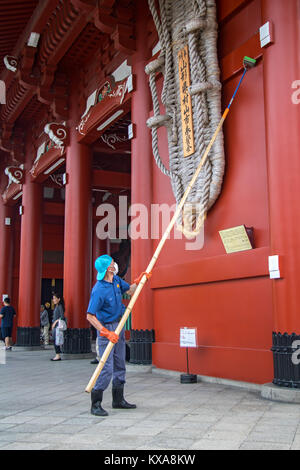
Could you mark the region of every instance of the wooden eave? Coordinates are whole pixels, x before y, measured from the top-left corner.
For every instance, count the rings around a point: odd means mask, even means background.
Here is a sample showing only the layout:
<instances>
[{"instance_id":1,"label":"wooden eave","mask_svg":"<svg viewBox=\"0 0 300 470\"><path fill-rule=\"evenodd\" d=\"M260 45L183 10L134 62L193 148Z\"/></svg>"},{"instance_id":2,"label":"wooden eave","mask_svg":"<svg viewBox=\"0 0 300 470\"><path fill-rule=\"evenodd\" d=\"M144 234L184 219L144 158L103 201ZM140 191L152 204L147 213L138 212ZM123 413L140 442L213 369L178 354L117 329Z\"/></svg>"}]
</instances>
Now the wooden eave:
<instances>
[{"instance_id":1,"label":"wooden eave","mask_svg":"<svg viewBox=\"0 0 300 470\"><path fill-rule=\"evenodd\" d=\"M61 162L54 168L56 172L65 162L65 152L61 153L61 149L53 147L41 156L37 163L34 165L30 171L32 180L41 183L48 179L51 173L44 173L50 169L53 165L61 160Z\"/></svg>"},{"instance_id":2,"label":"wooden eave","mask_svg":"<svg viewBox=\"0 0 300 470\"><path fill-rule=\"evenodd\" d=\"M17 194L21 192L22 192L22 184L12 183L11 183L7 189L2 193L2 197L5 204L10 205L14 205L18 202L19 198L18 199L14 199Z\"/></svg>"},{"instance_id":3,"label":"wooden eave","mask_svg":"<svg viewBox=\"0 0 300 470\"><path fill-rule=\"evenodd\" d=\"M91 107L85 117L83 117L77 128L78 132L78 142L89 144L93 143L104 133L106 129L113 125L114 122L123 117L130 111L131 107L130 103L132 92L126 92L121 103L120 96L107 96L100 102ZM97 129L101 124L105 124L107 120L107 125L100 130ZM121 112L114 119L110 120L117 112ZM126 83L127 79L125 79L122 84Z\"/></svg>"}]
</instances>

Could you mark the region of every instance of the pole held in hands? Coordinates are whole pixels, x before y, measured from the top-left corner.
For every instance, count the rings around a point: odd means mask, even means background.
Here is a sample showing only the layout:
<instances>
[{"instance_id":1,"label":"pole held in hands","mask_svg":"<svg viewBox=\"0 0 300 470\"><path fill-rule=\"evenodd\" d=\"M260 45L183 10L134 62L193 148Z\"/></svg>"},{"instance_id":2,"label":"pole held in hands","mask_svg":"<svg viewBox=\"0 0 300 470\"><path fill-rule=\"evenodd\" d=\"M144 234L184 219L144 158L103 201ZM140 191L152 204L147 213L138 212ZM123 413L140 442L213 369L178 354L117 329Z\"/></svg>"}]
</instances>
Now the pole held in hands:
<instances>
[{"instance_id":1,"label":"pole held in hands","mask_svg":"<svg viewBox=\"0 0 300 470\"><path fill-rule=\"evenodd\" d=\"M233 101L248 69L245 63L245 57L244 60L244 73L237 87L229 104L225 110L216 130L209 143L204 153L192 179L187 188L172 218L159 243L152 258L133 295L115 331L115 333L119 336L147 280L147 274L151 273L163 247L170 234L170 233L176 222L191 190L200 173L203 166L206 161L210 151L221 129L228 114ZM87 386L85 390L87 393L91 392L99 376L115 343L109 342Z\"/></svg>"},{"instance_id":2,"label":"pole held in hands","mask_svg":"<svg viewBox=\"0 0 300 470\"><path fill-rule=\"evenodd\" d=\"M229 111L227 108L211 141L206 150L192 179L186 190L184 195L175 212L166 230L163 235L147 268L146 273L151 273L155 264L164 245L169 236L169 235L177 220L189 194L206 160L227 115ZM146 274L144 274L133 295L114 333L119 335L123 328L147 280ZM91 392L99 376L115 343L109 342L87 386L85 390L88 394Z\"/></svg>"}]
</instances>

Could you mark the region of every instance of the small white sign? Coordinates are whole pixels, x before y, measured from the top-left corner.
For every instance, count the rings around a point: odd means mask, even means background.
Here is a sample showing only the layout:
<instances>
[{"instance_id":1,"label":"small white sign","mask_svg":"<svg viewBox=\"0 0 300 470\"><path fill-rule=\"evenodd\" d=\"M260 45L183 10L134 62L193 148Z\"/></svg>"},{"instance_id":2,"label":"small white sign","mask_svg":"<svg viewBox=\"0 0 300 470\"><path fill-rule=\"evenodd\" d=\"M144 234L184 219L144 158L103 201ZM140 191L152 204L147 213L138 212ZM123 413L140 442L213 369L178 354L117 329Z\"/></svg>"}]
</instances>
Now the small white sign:
<instances>
[{"instance_id":1,"label":"small white sign","mask_svg":"<svg viewBox=\"0 0 300 470\"><path fill-rule=\"evenodd\" d=\"M180 347L187 347L196 348L197 346L197 328L189 328L185 327L180 329Z\"/></svg>"},{"instance_id":2,"label":"small white sign","mask_svg":"<svg viewBox=\"0 0 300 470\"><path fill-rule=\"evenodd\" d=\"M261 26L259 30L260 34L260 39L261 41L268 37L270 34L270 22L268 22Z\"/></svg>"},{"instance_id":3,"label":"small white sign","mask_svg":"<svg viewBox=\"0 0 300 470\"><path fill-rule=\"evenodd\" d=\"M2 294L2 302L4 302L4 299L8 297L8 294Z\"/></svg>"},{"instance_id":4,"label":"small white sign","mask_svg":"<svg viewBox=\"0 0 300 470\"><path fill-rule=\"evenodd\" d=\"M30 36L27 43L28 46L36 48L38 44L40 38L40 34L35 32L31 32Z\"/></svg>"},{"instance_id":5,"label":"small white sign","mask_svg":"<svg viewBox=\"0 0 300 470\"><path fill-rule=\"evenodd\" d=\"M270 279L280 279L281 277L280 271L279 256L277 255L273 255L275 256L269 256L269 267Z\"/></svg>"},{"instance_id":6,"label":"small white sign","mask_svg":"<svg viewBox=\"0 0 300 470\"><path fill-rule=\"evenodd\" d=\"M271 22L267 22L262 26L260 27L259 32L260 36L260 40L261 48L265 47L269 44L273 42L273 25Z\"/></svg>"},{"instance_id":7,"label":"small white sign","mask_svg":"<svg viewBox=\"0 0 300 470\"><path fill-rule=\"evenodd\" d=\"M276 271L271 271L270 274L270 279L280 279L281 275L280 276L280 271L278 270L274 270Z\"/></svg>"}]
</instances>

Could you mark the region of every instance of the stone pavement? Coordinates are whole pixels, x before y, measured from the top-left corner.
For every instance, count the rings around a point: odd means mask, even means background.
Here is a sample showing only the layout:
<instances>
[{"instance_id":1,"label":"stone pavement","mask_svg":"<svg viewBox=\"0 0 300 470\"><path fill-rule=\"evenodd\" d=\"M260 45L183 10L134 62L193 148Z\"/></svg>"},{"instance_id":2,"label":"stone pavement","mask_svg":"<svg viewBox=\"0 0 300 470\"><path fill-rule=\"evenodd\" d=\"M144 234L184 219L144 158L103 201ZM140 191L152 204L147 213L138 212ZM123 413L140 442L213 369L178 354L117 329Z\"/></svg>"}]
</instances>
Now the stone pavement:
<instances>
[{"instance_id":1,"label":"stone pavement","mask_svg":"<svg viewBox=\"0 0 300 470\"><path fill-rule=\"evenodd\" d=\"M43 449L56 450L190 450L234 450L241 449L260 450L300 450L300 405L274 402L261 398L259 390L238 388L226 385L203 382L192 384L180 384L179 374L168 374L164 371L153 370L149 367L128 365L126 395L128 401L137 404L137 410L115 410L111 408L111 389L105 392L103 406L110 414L105 419L90 415L90 396L84 390L95 368L88 359L66 360L56 363L49 360L53 355L53 350L23 351L13 348L12 352L6 352L6 364L0 364L0 450L38 450Z\"/></svg>"}]
</instances>

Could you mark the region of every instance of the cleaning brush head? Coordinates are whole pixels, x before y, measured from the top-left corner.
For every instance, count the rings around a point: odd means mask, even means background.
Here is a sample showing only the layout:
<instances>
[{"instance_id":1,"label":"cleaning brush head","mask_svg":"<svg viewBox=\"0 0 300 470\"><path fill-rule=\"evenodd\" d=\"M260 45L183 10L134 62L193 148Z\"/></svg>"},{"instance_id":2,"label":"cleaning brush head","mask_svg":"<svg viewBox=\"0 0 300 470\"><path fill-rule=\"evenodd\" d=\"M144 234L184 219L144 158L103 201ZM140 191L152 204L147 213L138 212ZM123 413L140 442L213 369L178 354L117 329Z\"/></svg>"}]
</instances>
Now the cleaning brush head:
<instances>
[{"instance_id":1,"label":"cleaning brush head","mask_svg":"<svg viewBox=\"0 0 300 470\"><path fill-rule=\"evenodd\" d=\"M257 61L254 59L247 56L245 56L243 60L243 64L246 69L249 69L255 67Z\"/></svg>"}]
</instances>

